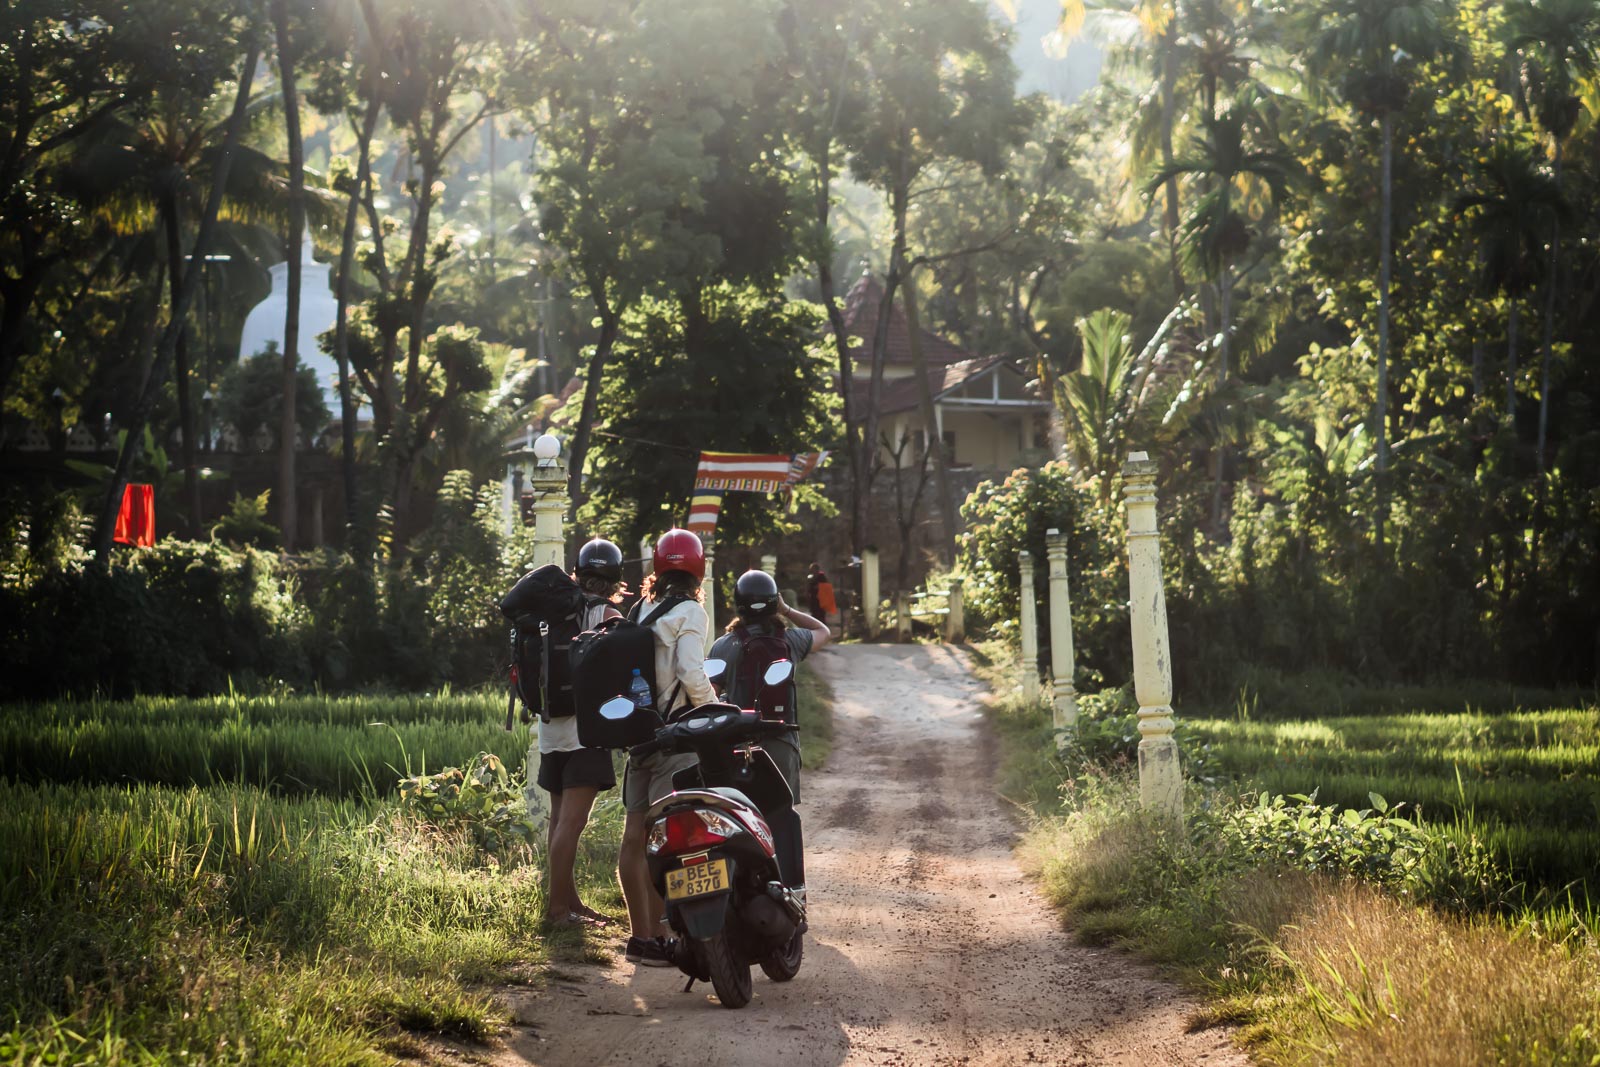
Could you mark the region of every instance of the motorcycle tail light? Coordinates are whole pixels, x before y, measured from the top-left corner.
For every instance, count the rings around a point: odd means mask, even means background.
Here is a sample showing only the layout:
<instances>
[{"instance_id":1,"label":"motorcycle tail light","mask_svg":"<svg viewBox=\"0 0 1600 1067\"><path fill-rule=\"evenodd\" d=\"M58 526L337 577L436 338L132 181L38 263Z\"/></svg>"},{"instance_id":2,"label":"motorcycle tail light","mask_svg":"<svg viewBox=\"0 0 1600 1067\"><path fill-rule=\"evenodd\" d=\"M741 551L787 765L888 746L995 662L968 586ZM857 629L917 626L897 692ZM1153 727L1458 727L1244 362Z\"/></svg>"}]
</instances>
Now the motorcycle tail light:
<instances>
[{"instance_id":1,"label":"motorcycle tail light","mask_svg":"<svg viewBox=\"0 0 1600 1067\"><path fill-rule=\"evenodd\" d=\"M732 819L716 811L703 809L671 813L653 825L647 841L647 850L654 854L663 851L676 854L714 845L742 832L742 827Z\"/></svg>"}]
</instances>

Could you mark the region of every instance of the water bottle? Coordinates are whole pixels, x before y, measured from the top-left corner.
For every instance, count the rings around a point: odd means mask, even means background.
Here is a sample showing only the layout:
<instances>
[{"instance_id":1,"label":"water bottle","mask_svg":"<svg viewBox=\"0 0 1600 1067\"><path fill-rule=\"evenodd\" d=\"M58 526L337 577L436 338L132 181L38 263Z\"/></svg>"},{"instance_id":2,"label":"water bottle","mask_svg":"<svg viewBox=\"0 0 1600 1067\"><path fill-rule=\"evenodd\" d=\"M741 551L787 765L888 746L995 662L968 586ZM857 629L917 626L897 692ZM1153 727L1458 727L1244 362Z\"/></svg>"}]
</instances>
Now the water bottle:
<instances>
[{"instance_id":1,"label":"water bottle","mask_svg":"<svg viewBox=\"0 0 1600 1067\"><path fill-rule=\"evenodd\" d=\"M641 670L636 668L632 672L633 676L629 688L629 695L636 707L645 708L653 706L653 696L649 683L642 677Z\"/></svg>"}]
</instances>

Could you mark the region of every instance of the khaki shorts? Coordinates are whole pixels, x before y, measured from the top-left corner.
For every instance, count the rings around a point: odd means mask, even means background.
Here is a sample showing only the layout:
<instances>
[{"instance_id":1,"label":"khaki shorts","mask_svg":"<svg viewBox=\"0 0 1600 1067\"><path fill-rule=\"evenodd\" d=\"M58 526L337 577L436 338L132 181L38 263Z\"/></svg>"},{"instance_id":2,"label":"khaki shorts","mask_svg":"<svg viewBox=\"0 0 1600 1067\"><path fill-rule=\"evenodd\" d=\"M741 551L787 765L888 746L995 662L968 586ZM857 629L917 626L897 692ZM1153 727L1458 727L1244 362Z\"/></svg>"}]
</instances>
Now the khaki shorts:
<instances>
[{"instance_id":1,"label":"khaki shorts","mask_svg":"<svg viewBox=\"0 0 1600 1067\"><path fill-rule=\"evenodd\" d=\"M644 812L674 790L673 776L680 771L696 766L699 758L695 753L656 753L641 761L629 759L625 770L622 795L625 810L629 812Z\"/></svg>"}]
</instances>

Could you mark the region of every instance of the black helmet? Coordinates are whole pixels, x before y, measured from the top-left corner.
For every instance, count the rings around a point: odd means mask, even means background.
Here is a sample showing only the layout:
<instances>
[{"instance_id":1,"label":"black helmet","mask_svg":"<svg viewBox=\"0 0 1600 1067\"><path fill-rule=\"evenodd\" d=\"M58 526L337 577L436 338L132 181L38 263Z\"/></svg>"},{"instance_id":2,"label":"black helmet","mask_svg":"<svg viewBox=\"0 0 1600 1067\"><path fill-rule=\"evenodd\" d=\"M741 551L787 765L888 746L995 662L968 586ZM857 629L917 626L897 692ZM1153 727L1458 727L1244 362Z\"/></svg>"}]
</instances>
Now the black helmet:
<instances>
[{"instance_id":1,"label":"black helmet","mask_svg":"<svg viewBox=\"0 0 1600 1067\"><path fill-rule=\"evenodd\" d=\"M575 572L579 577L595 577L611 582L619 582L623 580L623 554L617 545L608 540L596 538L583 545L578 554Z\"/></svg>"},{"instance_id":2,"label":"black helmet","mask_svg":"<svg viewBox=\"0 0 1600 1067\"><path fill-rule=\"evenodd\" d=\"M735 588L734 599L739 614L747 619L765 617L777 613L779 593L774 577L760 570L751 569L747 571L738 578Z\"/></svg>"}]
</instances>

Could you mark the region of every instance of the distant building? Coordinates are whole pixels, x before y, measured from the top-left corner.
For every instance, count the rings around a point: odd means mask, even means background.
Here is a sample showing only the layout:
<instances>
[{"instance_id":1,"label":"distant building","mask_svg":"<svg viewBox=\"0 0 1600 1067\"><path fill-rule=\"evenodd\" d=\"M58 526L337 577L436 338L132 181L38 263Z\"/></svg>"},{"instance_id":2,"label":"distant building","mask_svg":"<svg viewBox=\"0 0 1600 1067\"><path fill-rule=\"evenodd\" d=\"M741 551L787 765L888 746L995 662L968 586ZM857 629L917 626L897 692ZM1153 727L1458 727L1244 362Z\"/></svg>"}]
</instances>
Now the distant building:
<instances>
[{"instance_id":1,"label":"distant building","mask_svg":"<svg viewBox=\"0 0 1600 1067\"><path fill-rule=\"evenodd\" d=\"M1029 390L1030 375L1012 361L998 355L978 356L925 329L921 341L937 429L954 466L975 472L1007 472L1019 466L1037 465L1049 459L1049 424L1054 405ZM901 458L905 465L916 466L926 445L925 422L910 344L911 332L897 299L891 311L885 354L883 382L878 408L880 437L897 443L909 436L912 442ZM851 412L858 423L865 418L871 377L871 343L883 294L882 285L870 275L862 277L847 295L845 313L846 332L859 342L852 349ZM891 451L881 449L886 467L894 465Z\"/></svg>"}]
</instances>

